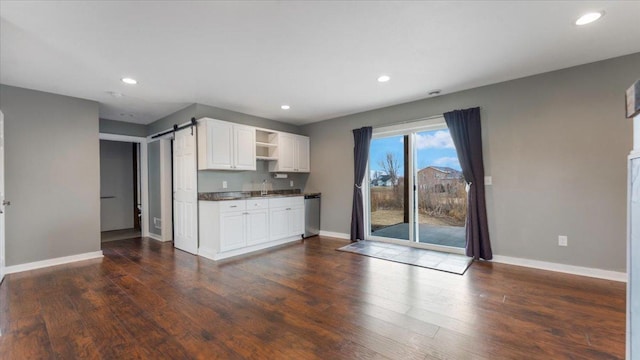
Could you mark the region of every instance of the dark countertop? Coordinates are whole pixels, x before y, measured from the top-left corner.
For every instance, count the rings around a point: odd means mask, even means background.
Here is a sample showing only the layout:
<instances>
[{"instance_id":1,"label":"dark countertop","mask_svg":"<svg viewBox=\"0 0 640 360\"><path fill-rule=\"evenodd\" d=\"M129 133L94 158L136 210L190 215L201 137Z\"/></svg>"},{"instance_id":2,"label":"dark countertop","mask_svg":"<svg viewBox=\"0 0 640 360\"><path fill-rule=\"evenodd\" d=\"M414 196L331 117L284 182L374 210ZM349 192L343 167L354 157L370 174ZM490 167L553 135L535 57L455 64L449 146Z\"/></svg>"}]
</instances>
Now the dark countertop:
<instances>
[{"instance_id":1,"label":"dark countertop","mask_svg":"<svg viewBox=\"0 0 640 360\"><path fill-rule=\"evenodd\" d=\"M267 195L261 195L261 191L243 191L221 192L202 192L198 194L198 200L209 201L241 200L243 199L258 198L289 197L287 196L304 196L300 189L288 189L286 190L274 190L268 191Z\"/></svg>"}]
</instances>

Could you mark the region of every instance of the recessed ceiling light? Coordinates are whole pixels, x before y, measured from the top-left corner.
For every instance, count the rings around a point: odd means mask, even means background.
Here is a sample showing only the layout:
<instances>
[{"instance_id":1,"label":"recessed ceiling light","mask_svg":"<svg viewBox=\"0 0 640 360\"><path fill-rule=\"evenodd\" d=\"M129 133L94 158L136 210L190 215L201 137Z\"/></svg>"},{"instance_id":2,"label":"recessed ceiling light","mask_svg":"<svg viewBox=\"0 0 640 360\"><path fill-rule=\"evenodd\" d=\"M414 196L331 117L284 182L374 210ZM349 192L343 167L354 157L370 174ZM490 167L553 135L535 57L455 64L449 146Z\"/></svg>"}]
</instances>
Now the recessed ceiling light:
<instances>
[{"instance_id":1,"label":"recessed ceiling light","mask_svg":"<svg viewBox=\"0 0 640 360\"><path fill-rule=\"evenodd\" d=\"M122 78L121 81L127 84L133 85L137 84L137 80L133 79L134 78L124 77L126 78Z\"/></svg>"},{"instance_id":2,"label":"recessed ceiling light","mask_svg":"<svg viewBox=\"0 0 640 360\"><path fill-rule=\"evenodd\" d=\"M290 106L288 105L281 105L281 109L285 110L289 110L290 108Z\"/></svg>"},{"instance_id":3,"label":"recessed ceiling light","mask_svg":"<svg viewBox=\"0 0 640 360\"><path fill-rule=\"evenodd\" d=\"M578 25L585 25L593 22L601 18L604 14L604 12L593 12L582 15L579 19L576 20L575 24Z\"/></svg>"},{"instance_id":4,"label":"recessed ceiling light","mask_svg":"<svg viewBox=\"0 0 640 360\"><path fill-rule=\"evenodd\" d=\"M377 80L379 82L386 82L390 80L390 77L386 75L381 75L383 76L379 76Z\"/></svg>"}]
</instances>

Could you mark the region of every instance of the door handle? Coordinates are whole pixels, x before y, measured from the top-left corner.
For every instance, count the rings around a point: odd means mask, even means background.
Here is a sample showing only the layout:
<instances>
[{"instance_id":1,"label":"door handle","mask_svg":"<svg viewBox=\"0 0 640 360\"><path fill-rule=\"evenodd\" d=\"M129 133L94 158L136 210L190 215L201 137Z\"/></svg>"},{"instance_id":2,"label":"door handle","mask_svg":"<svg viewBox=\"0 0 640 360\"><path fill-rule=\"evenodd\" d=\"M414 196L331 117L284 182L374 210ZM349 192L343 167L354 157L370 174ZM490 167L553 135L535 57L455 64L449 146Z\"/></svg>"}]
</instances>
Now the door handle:
<instances>
[{"instance_id":1,"label":"door handle","mask_svg":"<svg viewBox=\"0 0 640 360\"><path fill-rule=\"evenodd\" d=\"M7 206L11 205L11 202L7 200L3 200L2 203L2 205Z\"/></svg>"}]
</instances>

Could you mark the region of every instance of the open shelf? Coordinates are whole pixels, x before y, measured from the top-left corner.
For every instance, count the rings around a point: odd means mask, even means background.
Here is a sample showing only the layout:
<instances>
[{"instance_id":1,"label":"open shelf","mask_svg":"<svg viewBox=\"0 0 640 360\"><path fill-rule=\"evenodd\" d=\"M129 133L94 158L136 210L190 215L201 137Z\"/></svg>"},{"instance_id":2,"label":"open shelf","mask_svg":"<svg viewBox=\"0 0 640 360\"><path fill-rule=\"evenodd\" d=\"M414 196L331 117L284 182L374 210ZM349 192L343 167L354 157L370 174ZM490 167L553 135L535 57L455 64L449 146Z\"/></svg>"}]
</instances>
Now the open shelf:
<instances>
[{"instance_id":1,"label":"open shelf","mask_svg":"<svg viewBox=\"0 0 640 360\"><path fill-rule=\"evenodd\" d=\"M276 147L279 145L275 143L258 142L257 140L256 145L258 147L268 147L266 148L272 147Z\"/></svg>"},{"instance_id":2,"label":"open shelf","mask_svg":"<svg viewBox=\"0 0 640 360\"><path fill-rule=\"evenodd\" d=\"M256 159L266 161L273 161L278 160L278 139L279 135L278 132L262 129L256 129Z\"/></svg>"}]
</instances>

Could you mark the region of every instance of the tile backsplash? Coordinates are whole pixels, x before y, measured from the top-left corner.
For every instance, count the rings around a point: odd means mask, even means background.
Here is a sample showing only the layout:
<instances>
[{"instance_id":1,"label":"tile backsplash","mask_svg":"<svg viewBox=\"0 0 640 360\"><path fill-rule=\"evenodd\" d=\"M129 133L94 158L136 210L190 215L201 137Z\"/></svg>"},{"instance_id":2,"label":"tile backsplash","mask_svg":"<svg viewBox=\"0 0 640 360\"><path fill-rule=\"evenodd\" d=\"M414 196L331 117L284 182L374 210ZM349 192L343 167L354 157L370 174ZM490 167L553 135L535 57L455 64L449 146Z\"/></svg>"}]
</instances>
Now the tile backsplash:
<instances>
[{"instance_id":1,"label":"tile backsplash","mask_svg":"<svg viewBox=\"0 0 640 360\"><path fill-rule=\"evenodd\" d=\"M287 179L275 179L272 174L268 170L268 161L257 161L257 171L222 171L206 170L198 171L198 192L205 192L232 191L258 191L262 190L262 184L265 179L267 190L299 189L304 190L309 174L305 173L288 173ZM227 189L222 187L225 180L227 184ZM293 181L293 186L289 186L291 181Z\"/></svg>"}]
</instances>

